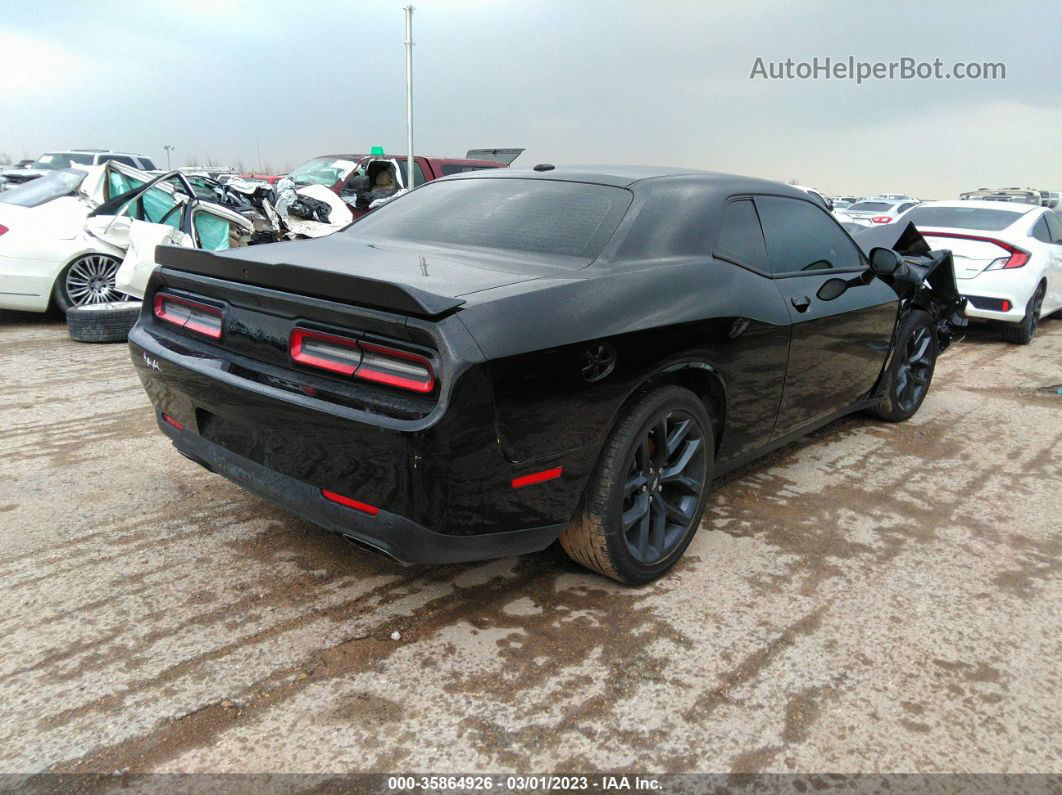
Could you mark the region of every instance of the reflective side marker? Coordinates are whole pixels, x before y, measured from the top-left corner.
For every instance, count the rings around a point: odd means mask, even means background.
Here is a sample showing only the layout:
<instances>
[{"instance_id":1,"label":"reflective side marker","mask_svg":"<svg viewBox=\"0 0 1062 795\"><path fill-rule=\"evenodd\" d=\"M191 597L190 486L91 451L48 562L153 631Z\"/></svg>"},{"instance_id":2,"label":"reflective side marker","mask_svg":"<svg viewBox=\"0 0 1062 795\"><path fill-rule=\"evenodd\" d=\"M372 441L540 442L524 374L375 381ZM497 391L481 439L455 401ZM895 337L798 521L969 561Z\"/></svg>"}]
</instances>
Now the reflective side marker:
<instances>
[{"instance_id":1,"label":"reflective side marker","mask_svg":"<svg viewBox=\"0 0 1062 795\"><path fill-rule=\"evenodd\" d=\"M379 512L379 508L368 504L339 494L328 490L322 489L321 494L327 499L338 504L354 509L372 516L376 516Z\"/></svg>"},{"instance_id":2,"label":"reflective side marker","mask_svg":"<svg viewBox=\"0 0 1062 795\"><path fill-rule=\"evenodd\" d=\"M514 478L511 483L512 488L516 489L558 478L563 474L563 466L550 469L535 473Z\"/></svg>"},{"instance_id":3,"label":"reflective side marker","mask_svg":"<svg viewBox=\"0 0 1062 795\"><path fill-rule=\"evenodd\" d=\"M183 431L185 427L183 423L164 413L161 414L163 421L172 427L179 431Z\"/></svg>"}]
</instances>

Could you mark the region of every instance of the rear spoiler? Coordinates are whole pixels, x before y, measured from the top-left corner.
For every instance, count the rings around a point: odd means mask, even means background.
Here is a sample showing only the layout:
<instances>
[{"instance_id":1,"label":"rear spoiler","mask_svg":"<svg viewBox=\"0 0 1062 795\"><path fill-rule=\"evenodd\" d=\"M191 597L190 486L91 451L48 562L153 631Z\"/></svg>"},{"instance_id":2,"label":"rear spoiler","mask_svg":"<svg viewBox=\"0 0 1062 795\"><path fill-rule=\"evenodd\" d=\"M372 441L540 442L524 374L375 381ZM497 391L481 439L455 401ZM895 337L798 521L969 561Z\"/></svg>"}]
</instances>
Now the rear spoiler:
<instances>
[{"instance_id":1,"label":"rear spoiler","mask_svg":"<svg viewBox=\"0 0 1062 795\"><path fill-rule=\"evenodd\" d=\"M524 148L484 148L482 149L468 149L466 156L467 159L483 160L502 163L507 166L511 164L517 157L525 151Z\"/></svg>"},{"instance_id":2,"label":"rear spoiler","mask_svg":"<svg viewBox=\"0 0 1062 795\"><path fill-rule=\"evenodd\" d=\"M433 318L451 311L465 303L464 299L443 296L413 287L299 265L284 263L266 263L223 256L207 251L174 246L156 246L155 262L161 266L199 275L335 301L340 301L407 314Z\"/></svg>"}]
</instances>

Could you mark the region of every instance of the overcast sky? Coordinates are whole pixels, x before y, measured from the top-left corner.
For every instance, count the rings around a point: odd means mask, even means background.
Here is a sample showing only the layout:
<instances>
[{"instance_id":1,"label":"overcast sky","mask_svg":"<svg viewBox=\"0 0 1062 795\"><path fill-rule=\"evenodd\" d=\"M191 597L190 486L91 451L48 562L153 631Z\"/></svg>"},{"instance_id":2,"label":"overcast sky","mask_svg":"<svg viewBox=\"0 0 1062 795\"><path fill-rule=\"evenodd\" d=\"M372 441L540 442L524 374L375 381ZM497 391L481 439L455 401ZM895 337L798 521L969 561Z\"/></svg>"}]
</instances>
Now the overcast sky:
<instances>
[{"instance_id":1,"label":"overcast sky","mask_svg":"<svg viewBox=\"0 0 1062 795\"><path fill-rule=\"evenodd\" d=\"M420 0L414 18L416 153L461 156L470 147L525 146L519 165L538 163L637 163L694 167L802 182L834 194L899 191L944 199L976 187L1026 185L1062 191L1062 59L1059 55L1062 2L1033 0L1017 4L989 2L704 2ZM175 145L175 165L194 157L254 167L258 162L282 170L320 153L364 152L376 144L395 154L405 151L403 2L304 0L197 0L104 2L8 2L0 19L0 152L19 159L53 148L108 147L146 153L165 164L164 143ZM1006 80L849 81L749 79L755 61L810 60L813 56L871 61L900 59L1005 62Z\"/></svg>"}]
</instances>

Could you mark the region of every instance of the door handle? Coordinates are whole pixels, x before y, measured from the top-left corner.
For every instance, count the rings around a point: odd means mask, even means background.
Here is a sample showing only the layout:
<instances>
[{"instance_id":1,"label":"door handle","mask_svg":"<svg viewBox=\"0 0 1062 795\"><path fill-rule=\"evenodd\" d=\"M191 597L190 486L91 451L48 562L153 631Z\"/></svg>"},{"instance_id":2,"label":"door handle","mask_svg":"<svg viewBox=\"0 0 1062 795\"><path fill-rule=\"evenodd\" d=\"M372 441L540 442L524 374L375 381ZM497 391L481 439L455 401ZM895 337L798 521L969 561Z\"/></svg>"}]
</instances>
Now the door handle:
<instances>
[{"instance_id":1,"label":"door handle","mask_svg":"<svg viewBox=\"0 0 1062 795\"><path fill-rule=\"evenodd\" d=\"M806 312L810 305L811 301L809 297L805 295L799 298L795 297L791 298L791 305L799 312Z\"/></svg>"}]
</instances>

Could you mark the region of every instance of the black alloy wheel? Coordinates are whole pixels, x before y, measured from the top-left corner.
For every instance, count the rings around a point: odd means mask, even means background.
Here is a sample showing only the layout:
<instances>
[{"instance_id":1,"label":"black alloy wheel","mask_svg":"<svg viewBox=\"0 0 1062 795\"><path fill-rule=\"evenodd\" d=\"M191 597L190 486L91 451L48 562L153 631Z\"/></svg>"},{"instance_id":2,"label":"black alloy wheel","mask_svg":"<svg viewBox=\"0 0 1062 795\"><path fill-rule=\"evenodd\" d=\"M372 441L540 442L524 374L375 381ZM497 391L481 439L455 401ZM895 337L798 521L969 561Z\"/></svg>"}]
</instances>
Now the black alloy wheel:
<instances>
[{"instance_id":1,"label":"black alloy wheel","mask_svg":"<svg viewBox=\"0 0 1062 795\"><path fill-rule=\"evenodd\" d=\"M676 564L696 533L708 499L714 455L714 439L710 417L703 401L691 391L679 386L665 386L635 396L620 416L605 443L577 513L559 541L572 560L625 584L640 585L656 580Z\"/></svg>"},{"instance_id":2,"label":"black alloy wheel","mask_svg":"<svg viewBox=\"0 0 1062 795\"><path fill-rule=\"evenodd\" d=\"M933 340L932 330L925 324L915 328L908 338L903 351L896 379L896 400L901 411L913 413L921 403L927 392L935 361L935 346Z\"/></svg>"},{"instance_id":3,"label":"black alloy wheel","mask_svg":"<svg viewBox=\"0 0 1062 795\"><path fill-rule=\"evenodd\" d=\"M680 409L660 411L631 454L624 483L622 509L623 535L630 553L640 564L652 566L669 556L690 530L705 483L706 476L704 439L690 414Z\"/></svg>"}]
</instances>

